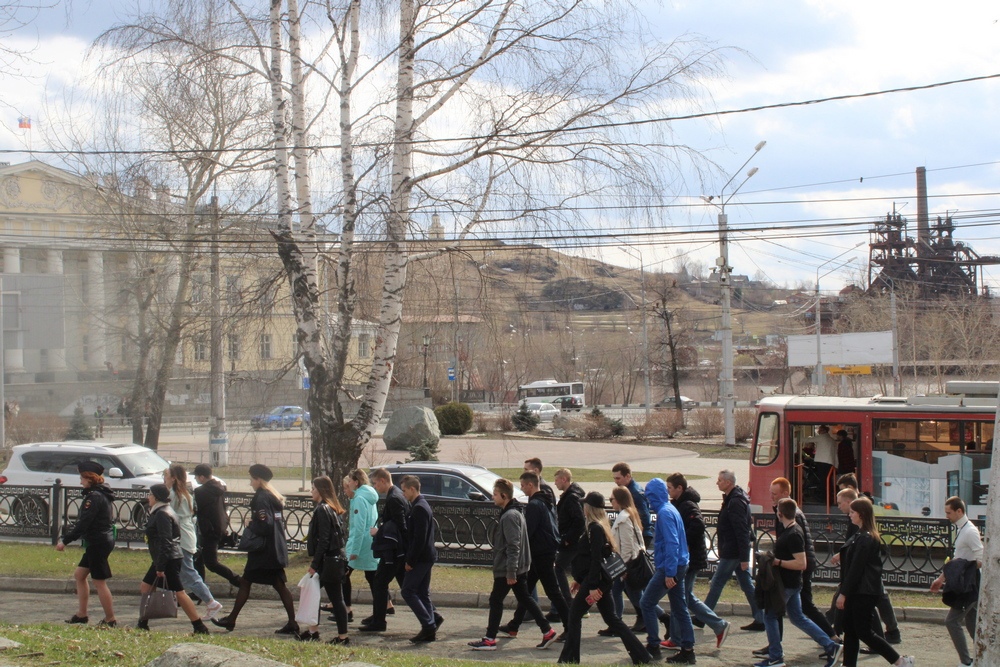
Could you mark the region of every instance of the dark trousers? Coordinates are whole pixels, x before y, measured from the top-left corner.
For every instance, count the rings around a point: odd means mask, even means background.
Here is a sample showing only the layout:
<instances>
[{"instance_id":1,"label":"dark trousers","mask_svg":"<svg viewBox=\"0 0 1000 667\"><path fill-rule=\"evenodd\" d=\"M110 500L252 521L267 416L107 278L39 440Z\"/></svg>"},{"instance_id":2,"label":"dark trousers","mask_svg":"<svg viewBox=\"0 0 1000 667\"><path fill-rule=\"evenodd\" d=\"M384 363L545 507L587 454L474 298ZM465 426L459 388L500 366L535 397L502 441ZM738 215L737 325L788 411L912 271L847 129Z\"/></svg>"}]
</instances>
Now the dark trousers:
<instances>
[{"instance_id":1,"label":"dark trousers","mask_svg":"<svg viewBox=\"0 0 1000 667\"><path fill-rule=\"evenodd\" d=\"M436 628L435 609L430 598L430 588L431 574L434 563L415 563L410 570L405 572L401 590L401 595L411 609L423 628L432 630ZM381 613L385 614L384 606Z\"/></svg>"},{"instance_id":2,"label":"dark trousers","mask_svg":"<svg viewBox=\"0 0 1000 667\"><path fill-rule=\"evenodd\" d=\"M352 587L351 576L355 569L348 567L346 575L343 579L342 586L342 595L345 602L346 606L350 607L352 603ZM372 570L363 572L364 576L368 584L370 592L372 591L375 579L376 571Z\"/></svg>"},{"instance_id":3,"label":"dark trousers","mask_svg":"<svg viewBox=\"0 0 1000 667\"><path fill-rule=\"evenodd\" d=\"M557 583L563 598L567 601L572 600L572 596L568 579L568 574L571 570L571 566L574 555L576 551L576 546L561 549L556 553L555 565L554 569ZM560 613L553 602L550 608L550 613ZM560 617L561 622L565 625L566 621L566 617Z\"/></svg>"},{"instance_id":4,"label":"dark trousers","mask_svg":"<svg viewBox=\"0 0 1000 667\"><path fill-rule=\"evenodd\" d=\"M826 617L815 605L813 600L811 584L812 584L812 571L808 570L803 572L800 598L802 610L806 617L811 620L824 632L831 637L835 636L836 632Z\"/></svg>"},{"instance_id":5,"label":"dark trousers","mask_svg":"<svg viewBox=\"0 0 1000 667\"><path fill-rule=\"evenodd\" d=\"M488 624L485 636L491 639L496 638L502 618L503 610L503 603L508 593L512 591L518 603L517 611L520 612L522 608L530 615L541 630L543 634L547 634L551 629L550 623L545 619L544 615L535 599L529 594L528 577L527 573L519 574L514 585L508 584L506 577L494 577L493 587L489 599L489 613Z\"/></svg>"},{"instance_id":6,"label":"dark trousers","mask_svg":"<svg viewBox=\"0 0 1000 667\"><path fill-rule=\"evenodd\" d=\"M847 667L856 667L861 641L893 665L899 658L899 654L881 637L875 635L872 628L876 605L880 596L854 594L846 596L845 613L844 644L843 665Z\"/></svg>"},{"instance_id":7,"label":"dark trousers","mask_svg":"<svg viewBox=\"0 0 1000 667\"><path fill-rule=\"evenodd\" d=\"M564 597L555 571L554 556L532 556L532 566L526 576L526 587L529 592L540 583L546 595L550 599L552 606L559 615L560 619L565 623L569 612L569 603L568 598ZM524 621L529 609L518 597L518 605L512 620L509 625L512 630L517 630ZM535 604L535 597L531 600Z\"/></svg>"},{"instance_id":8,"label":"dark trousers","mask_svg":"<svg viewBox=\"0 0 1000 667\"><path fill-rule=\"evenodd\" d=\"M898 623L891 600L887 591L883 591L877 602L876 607L881 620L885 625L885 629L886 633L898 631Z\"/></svg>"},{"instance_id":9,"label":"dark trousers","mask_svg":"<svg viewBox=\"0 0 1000 667\"><path fill-rule=\"evenodd\" d=\"M333 614L335 618L339 635L346 635L348 631L348 616L347 609L343 595L343 581L348 578L345 573L342 561L329 563L328 569L325 563L324 571L321 576L321 582L333 607Z\"/></svg>"},{"instance_id":10,"label":"dark trousers","mask_svg":"<svg viewBox=\"0 0 1000 667\"><path fill-rule=\"evenodd\" d=\"M388 589L391 582L395 579L402 590L405 571L403 562L401 557L398 563L387 563L381 561L376 571L372 588L373 605L372 626L384 626L386 622L386 613L389 597Z\"/></svg>"},{"instance_id":11,"label":"dark trousers","mask_svg":"<svg viewBox=\"0 0 1000 667\"><path fill-rule=\"evenodd\" d=\"M602 597L596 604L605 624L620 638L634 664L644 664L652 662L652 658L643 643L615 613L614 603L610 594L610 584L601 584ZM568 622L566 624L565 641L558 663L580 663L582 619L592 606L586 599L591 592L582 585L570 605Z\"/></svg>"},{"instance_id":12,"label":"dark trousers","mask_svg":"<svg viewBox=\"0 0 1000 667\"><path fill-rule=\"evenodd\" d=\"M202 537L201 541L200 550L197 554L195 560L195 568L204 581L206 568L229 582L233 586L239 587L239 578L233 571L219 562L218 555L218 538L211 540Z\"/></svg>"}]
</instances>

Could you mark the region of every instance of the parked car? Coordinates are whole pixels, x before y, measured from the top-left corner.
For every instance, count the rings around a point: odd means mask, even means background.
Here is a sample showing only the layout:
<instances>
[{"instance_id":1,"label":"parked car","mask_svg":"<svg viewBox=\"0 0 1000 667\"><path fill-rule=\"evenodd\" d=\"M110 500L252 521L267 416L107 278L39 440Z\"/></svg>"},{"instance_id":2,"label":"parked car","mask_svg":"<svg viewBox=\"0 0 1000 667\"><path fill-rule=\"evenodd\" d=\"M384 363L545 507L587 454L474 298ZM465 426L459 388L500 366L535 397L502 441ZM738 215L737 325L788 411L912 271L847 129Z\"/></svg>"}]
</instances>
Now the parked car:
<instances>
[{"instance_id":1,"label":"parked car","mask_svg":"<svg viewBox=\"0 0 1000 667\"><path fill-rule=\"evenodd\" d=\"M397 487L403 475L416 475L421 481L421 494L431 499L458 500L468 500L480 502L492 502L493 485L500 476L484 467L459 463L431 462L410 462L384 466L392 474L393 482ZM520 490L518 480L514 480L515 498L522 502L528 501Z\"/></svg>"},{"instance_id":2,"label":"parked car","mask_svg":"<svg viewBox=\"0 0 1000 667\"><path fill-rule=\"evenodd\" d=\"M106 483L113 489L145 489L156 483L162 483L162 473L171 464L156 452L140 445L125 443L98 443L87 441L68 441L24 444L13 447L8 467L0 474L0 484L8 486L51 486L58 478L64 486L80 487L77 464L85 460L95 461L104 466Z\"/></svg>"},{"instance_id":3,"label":"parked car","mask_svg":"<svg viewBox=\"0 0 1000 667\"><path fill-rule=\"evenodd\" d=\"M577 398L570 396L563 396L565 397L560 397L552 401L552 404L558 406L563 411L580 411L583 407L582 402Z\"/></svg>"},{"instance_id":4,"label":"parked car","mask_svg":"<svg viewBox=\"0 0 1000 667\"><path fill-rule=\"evenodd\" d=\"M555 405L551 403L528 403L527 406L528 411L537 416L541 422L552 421L557 415L561 414L561 410Z\"/></svg>"},{"instance_id":5,"label":"parked car","mask_svg":"<svg viewBox=\"0 0 1000 667\"><path fill-rule=\"evenodd\" d=\"M310 425L310 413L299 406L277 406L268 412L250 417L251 427L255 429L268 429L272 430L298 428Z\"/></svg>"}]
</instances>

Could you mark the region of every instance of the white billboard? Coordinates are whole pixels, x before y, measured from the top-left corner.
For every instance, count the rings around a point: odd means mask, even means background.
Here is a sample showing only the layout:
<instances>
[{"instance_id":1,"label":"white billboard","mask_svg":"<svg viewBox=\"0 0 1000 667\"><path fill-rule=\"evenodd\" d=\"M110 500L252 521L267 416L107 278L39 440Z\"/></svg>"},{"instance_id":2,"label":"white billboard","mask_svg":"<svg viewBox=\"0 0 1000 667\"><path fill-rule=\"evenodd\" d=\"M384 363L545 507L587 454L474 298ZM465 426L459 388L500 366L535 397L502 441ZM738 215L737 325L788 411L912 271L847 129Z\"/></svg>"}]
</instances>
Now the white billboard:
<instances>
[{"instance_id":1,"label":"white billboard","mask_svg":"<svg viewBox=\"0 0 1000 667\"><path fill-rule=\"evenodd\" d=\"M820 336L821 352L821 361L824 366L836 366L882 364L892 364L892 331L840 334L828 334ZM789 335L787 339L789 367L814 367L817 363L817 337L813 335Z\"/></svg>"}]
</instances>

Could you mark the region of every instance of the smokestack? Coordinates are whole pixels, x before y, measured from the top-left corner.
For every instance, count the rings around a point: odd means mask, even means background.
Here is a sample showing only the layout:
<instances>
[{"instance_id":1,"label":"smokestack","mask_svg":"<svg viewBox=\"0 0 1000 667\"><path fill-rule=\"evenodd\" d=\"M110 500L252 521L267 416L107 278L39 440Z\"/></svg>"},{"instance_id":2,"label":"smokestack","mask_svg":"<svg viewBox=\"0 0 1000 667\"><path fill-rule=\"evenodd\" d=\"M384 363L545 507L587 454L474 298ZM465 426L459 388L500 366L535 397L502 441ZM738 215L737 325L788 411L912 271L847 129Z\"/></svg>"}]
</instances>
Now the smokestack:
<instances>
[{"instance_id":1,"label":"smokestack","mask_svg":"<svg viewBox=\"0 0 1000 667\"><path fill-rule=\"evenodd\" d=\"M918 257L922 257L926 255L926 250L929 246L930 240L930 236L928 212L928 202L926 178L926 172L925 167L916 167L917 198L917 251Z\"/></svg>"}]
</instances>

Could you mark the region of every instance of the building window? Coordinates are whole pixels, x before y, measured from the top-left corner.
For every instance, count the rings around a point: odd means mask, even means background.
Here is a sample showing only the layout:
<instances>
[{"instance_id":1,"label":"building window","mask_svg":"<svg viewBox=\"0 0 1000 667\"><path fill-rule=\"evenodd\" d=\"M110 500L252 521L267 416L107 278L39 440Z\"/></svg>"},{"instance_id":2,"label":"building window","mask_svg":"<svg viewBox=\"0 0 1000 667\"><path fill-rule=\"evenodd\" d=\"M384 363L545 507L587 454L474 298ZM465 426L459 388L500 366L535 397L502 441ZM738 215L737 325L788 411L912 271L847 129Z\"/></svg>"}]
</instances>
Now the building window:
<instances>
[{"instance_id":1,"label":"building window","mask_svg":"<svg viewBox=\"0 0 1000 667\"><path fill-rule=\"evenodd\" d=\"M260 346L259 355L262 360L268 360L272 359L272 338L270 334L261 334L260 339Z\"/></svg>"},{"instance_id":2,"label":"building window","mask_svg":"<svg viewBox=\"0 0 1000 667\"><path fill-rule=\"evenodd\" d=\"M228 357L231 361L240 360L240 345L239 336L236 334L228 334Z\"/></svg>"},{"instance_id":3,"label":"building window","mask_svg":"<svg viewBox=\"0 0 1000 667\"><path fill-rule=\"evenodd\" d=\"M208 284L207 275L200 273L194 275L192 279L191 296L191 304L200 304L206 299L208 291Z\"/></svg>"},{"instance_id":4,"label":"building window","mask_svg":"<svg viewBox=\"0 0 1000 667\"><path fill-rule=\"evenodd\" d=\"M358 356L361 358L367 358L371 355L370 338L370 334L358 334Z\"/></svg>"},{"instance_id":5,"label":"building window","mask_svg":"<svg viewBox=\"0 0 1000 667\"><path fill-rule=\"evenodd\" d=\"M85 361L89 359L89 335L82 335L81 340L82 356ZM6 330L6 324L5 327Z\"/></svg>"},{"instance_id":6,"label":"building window","mask_svg":"<svg viewBox=\"0 0 1000 667\"><path fill-rule=\"evenodd\" d=\"M210 358L209 342L206 337L200 336L194 340L194 361L208 361Z\"/></svg>"},{"instance_id":7,"label":"building window","mask_svg":"<svg viewBox=\"0 0 1000 667\"><path fill-rule=\"evenodd\" d=\"M234 308L239 306L241 300L240 289L240 282L238 277L226 277L226 300L228 305Z\"/></svg>"}]
</instances>

